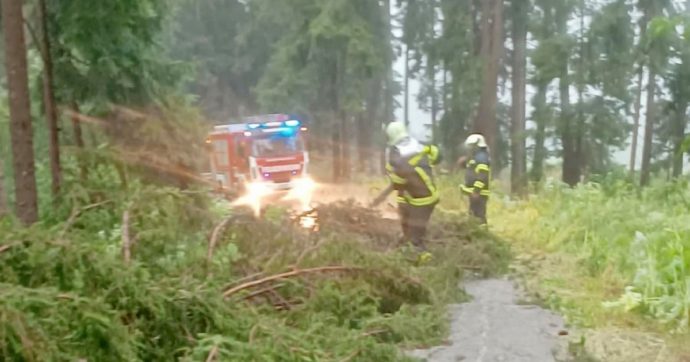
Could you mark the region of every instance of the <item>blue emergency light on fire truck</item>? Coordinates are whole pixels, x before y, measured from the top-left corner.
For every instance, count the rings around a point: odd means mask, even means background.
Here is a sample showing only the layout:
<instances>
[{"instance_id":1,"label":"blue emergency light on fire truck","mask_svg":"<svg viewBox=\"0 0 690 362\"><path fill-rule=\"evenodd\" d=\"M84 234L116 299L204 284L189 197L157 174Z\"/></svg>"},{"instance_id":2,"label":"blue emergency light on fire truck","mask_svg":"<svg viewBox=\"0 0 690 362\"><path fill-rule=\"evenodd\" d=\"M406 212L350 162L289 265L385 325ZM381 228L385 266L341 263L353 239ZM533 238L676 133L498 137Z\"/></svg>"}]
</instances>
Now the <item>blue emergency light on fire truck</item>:
<instances>
[{"instance_id":1,"label":"blue emergency light on fire truck","mask_svg":"<svg viewBox=\"0 0 690 362\"><path fill-rule=\"evenodd\" d=\"M260 183L274 190L286 190L292 188L294 184L307 176L309 160L304 137L307 129L302 120L295 116L284 114L275 114L250 117L243 119L242 123L237 123L215 126L213 132L207 137L211 149L210 162L212 179L224 188L231 189L251 184Z\"/></svg>"}]
</instances>

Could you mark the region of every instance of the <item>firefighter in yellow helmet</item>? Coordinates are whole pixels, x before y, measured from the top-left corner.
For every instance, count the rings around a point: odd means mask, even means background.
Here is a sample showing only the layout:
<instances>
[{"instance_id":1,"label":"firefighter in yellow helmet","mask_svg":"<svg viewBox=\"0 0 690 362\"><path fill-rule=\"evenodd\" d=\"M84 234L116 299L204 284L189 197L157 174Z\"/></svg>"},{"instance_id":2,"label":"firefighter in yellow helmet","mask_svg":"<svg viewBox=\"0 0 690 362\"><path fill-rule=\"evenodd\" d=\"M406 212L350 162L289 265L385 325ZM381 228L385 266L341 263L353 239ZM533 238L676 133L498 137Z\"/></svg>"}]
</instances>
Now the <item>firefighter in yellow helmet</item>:
<instances>
[{"instance_id":1,"label":"firefighter in yellow helmet","mask_svg":"<svg viewBox=\"0 0 690 362\"><path fill-rule=\"evenodd\" d=\"M463 157L458 162L462 167L466 168L465 175L465 181L461 188L464 193L469 196L470 214L477 218L481 224L486 224L487 220L486 213L488 200L490 193L490 181L491 175L489 150L485 138L480 134L472 134L466 140L464 144L472 156L468 158Z\"/></svg>"},{"instance_id":2,"label":"firefighter in yellow helmet","mask_svg":"<svg viewBox=\"0 0 690 362\"><path fill-rule=\"evenodd\" d=\"M408 135L405 125L399 122L392 122L386 128L388 142L386 170L393 188L397 193L397 200L400 220L404 237L406 242L411 242L420 253L420 262L428 261L432 256L427 250L424 240L428 223L435 207L439 200L439 193L434 181L432 173L432 166L436 165L441 161L438 147L431 145L424 145Z\"/></svg>"}]
</instances>

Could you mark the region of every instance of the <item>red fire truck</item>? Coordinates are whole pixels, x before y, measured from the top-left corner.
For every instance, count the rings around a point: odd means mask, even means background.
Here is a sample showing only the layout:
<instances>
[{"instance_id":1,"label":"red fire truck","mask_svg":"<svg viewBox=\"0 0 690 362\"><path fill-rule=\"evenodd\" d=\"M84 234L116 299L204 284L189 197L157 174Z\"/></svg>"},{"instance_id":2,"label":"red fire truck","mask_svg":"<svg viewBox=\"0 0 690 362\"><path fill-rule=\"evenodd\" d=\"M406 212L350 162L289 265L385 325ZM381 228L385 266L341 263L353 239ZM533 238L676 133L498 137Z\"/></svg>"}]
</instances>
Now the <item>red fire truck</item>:
<instances>
[{"instance_id":1,"label":"red fire truck","mask_svg":"<svg viewBox=\"0 0 690 362\"><path fill-rule=\"evenodd\" d=\"M215 126L213 132L209 134L207 141L210 151L210 174L205 175L223 188L231 191L258 185L272 191L289 190L307 177L309 158L303 134L308 130L299 118L285 114L274 114L246 118L240 123Z\"/></svg>"}]
</instances>

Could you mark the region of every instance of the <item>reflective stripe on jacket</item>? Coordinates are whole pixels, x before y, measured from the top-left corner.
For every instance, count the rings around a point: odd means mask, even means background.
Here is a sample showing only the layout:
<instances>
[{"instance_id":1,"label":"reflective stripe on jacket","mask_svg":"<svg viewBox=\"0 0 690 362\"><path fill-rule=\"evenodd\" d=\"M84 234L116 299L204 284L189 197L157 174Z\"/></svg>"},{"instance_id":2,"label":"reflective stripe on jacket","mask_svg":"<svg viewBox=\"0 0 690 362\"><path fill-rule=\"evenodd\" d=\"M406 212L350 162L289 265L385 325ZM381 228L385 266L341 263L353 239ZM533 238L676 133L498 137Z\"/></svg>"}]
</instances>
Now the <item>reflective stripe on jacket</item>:
<instances>
[{"instance_id":1,"label":"reflective stripe on jacket","mask_svg":"<svg viewBox=\"0 0 690 362\"><path fill-rule=\"evenodd\" d=\"M467 162L467 167L465 173L465 182L461 187L462 191L467 194L478 193L483 196L490 196L490 181L491 175L489 151L485 148L480 148L475 153L472 159Z\"/></svg>"},{"instance_id":2,"label":"reflective stripe on jacket","mask_svg":"<svg viewBox=\"0 0 690 362\"><path fill-rule=\"evenodd\" d=\"M386 167L388 175L395 188L398 192L398 202L418 206L432 205L439 201L439 193L433 180L432 167L440 162L440 155L438 147L431 145L423 145L411 138L406 138L398 144L388 149L388 161Z\"/></svg>"}]
</instances>

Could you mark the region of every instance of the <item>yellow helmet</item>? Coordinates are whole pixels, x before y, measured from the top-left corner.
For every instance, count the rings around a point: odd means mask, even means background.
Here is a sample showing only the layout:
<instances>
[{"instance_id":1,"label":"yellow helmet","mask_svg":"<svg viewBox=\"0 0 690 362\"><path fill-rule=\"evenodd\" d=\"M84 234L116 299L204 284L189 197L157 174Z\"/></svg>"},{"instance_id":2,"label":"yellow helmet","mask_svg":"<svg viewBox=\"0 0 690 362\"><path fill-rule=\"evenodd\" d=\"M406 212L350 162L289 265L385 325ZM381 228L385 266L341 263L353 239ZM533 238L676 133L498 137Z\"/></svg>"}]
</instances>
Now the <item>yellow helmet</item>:
<instances>
[{"instance_id":1,"label":"yellow helmet","mask_svg":"<svg viewBox=\"0 0 690 362\"><path fill-rule=\"evenodd\" d=\"M401 122L395 122L391 122L386 128L386 133L388 140L388 145L395 145L409 135L405 125Z\"/></svg>"},{"instance_id":2,"label":"yellow helmet","mask_svg":"<svg viewBox=\"0 0 690 362\"><path fill-rule=\"evenodd\" d=\"M485 139L483 135L479 134L471 134L466 140L464 145L468 147L472 146L483 147L487 147L487 144Z\"/></svg>"}]
</instances>

